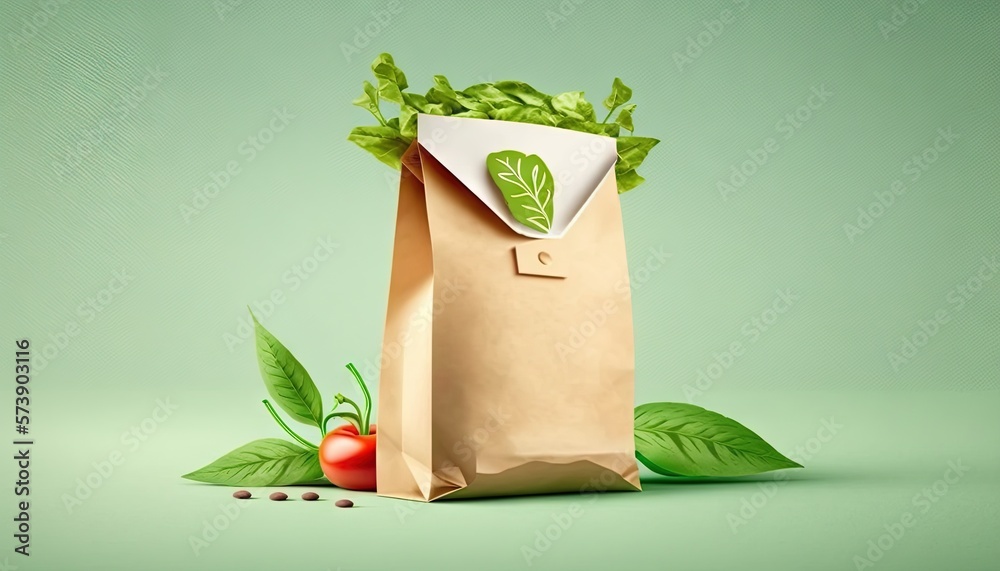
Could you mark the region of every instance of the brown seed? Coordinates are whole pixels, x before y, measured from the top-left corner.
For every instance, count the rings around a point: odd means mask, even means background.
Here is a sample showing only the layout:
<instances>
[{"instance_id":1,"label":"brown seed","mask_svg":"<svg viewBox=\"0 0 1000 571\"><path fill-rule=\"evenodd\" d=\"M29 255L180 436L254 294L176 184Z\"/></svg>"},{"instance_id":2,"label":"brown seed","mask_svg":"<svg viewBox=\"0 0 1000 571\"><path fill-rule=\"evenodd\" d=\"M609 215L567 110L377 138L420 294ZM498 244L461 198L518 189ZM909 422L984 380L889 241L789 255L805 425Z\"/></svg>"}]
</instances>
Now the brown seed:
<instances>
[{"instance_id":1,"label":"brown seed","mask_svg":"<svg viewBox=\"0 0 1000 571\"><path fill-rule=\"evenodd\" d=\"M354 506L354 504L351 500L347 499L342 499L335 502L335 507L346 508L350 508Z\"/></svg>"},{"instance_id":2,"label":"brown seed","mask_svg":"<svg viewBox=\"0 0 1000 571\"><path fill-rule=\"evenodd\" d=\"M301 498L306 501L314 501L318 500L320 496L317 493L313 492L307 492L302 494Z\"/></svg>"},{"instance_id":3,"label":"brown seed","mask_svg":"<svg viewBox=\"0 0 1000 571\"><path fill-rule=\"evenodd\" d=\"M240 490L233 493L233 497L239 499L249 499L253 495L249 491L245 490Z\"/></svg>"},{"instance_id":4,"label":"brown seed","mask_svg":"<svg viewBox=\"0 0 1000 571\"><path fill-rule=\"evenodd\" d=\"M269 499L275 501L285 501L288 497L286 493L280 492L274 492L269 495Z\"/></svg>"}]
</instances>

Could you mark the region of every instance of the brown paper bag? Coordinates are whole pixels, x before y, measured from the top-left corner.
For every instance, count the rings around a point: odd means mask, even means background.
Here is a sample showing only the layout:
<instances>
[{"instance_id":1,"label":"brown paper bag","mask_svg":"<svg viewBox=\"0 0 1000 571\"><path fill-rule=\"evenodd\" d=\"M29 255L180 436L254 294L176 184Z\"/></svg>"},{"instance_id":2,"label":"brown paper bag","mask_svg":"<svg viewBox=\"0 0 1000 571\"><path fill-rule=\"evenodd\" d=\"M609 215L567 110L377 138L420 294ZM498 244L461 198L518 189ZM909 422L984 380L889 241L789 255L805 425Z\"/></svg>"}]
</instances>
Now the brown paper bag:
<instances>
[{"instance_id":1,"label":"brown paper bag","mask_svg":"<svg viewBox=\"0 0 1000 571\"><path fill-rule=\"evenodd\" d=\"M640 490L633 441L633 392L634 352L625 242L614 171L615 140L605 137L531 124L420 115L417 139L405 155L401 177L385 335L378 408L377 483L379 495L424 501L447 498L561 492ZM485 169L487 153L512 148L544 159L557 180L553 232L545 238L514 221Z\"/></svg>"}]
</instances>

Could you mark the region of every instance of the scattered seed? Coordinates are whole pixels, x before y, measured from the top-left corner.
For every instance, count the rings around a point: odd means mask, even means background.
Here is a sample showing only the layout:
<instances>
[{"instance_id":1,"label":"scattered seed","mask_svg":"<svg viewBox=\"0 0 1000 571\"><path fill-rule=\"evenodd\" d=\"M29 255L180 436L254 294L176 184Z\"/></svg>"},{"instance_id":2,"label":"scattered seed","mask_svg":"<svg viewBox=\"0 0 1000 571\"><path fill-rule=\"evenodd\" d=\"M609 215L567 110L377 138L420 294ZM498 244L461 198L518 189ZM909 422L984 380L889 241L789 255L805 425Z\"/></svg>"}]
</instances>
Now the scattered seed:
<instances>
[{"instance_id":1,"label":"scattered seed","mask_svg":"<svg viewBox=\"0 0 1000 571\"><path fill-rule=\"evenodd\" d=\"M335 502L336 507L345 508L350 508L354 506L354 504L351 500L347 499L342 499Z\"/></svg>"},{"instance_id":2,"label":"scattered seed","mask_svg":"<svg viewBox=\"0 0 1000 571\"><path fill-rule=\"evenodd\" d=\"M245 490L240 490L233 493L233 497L239 499L249 499L253 495L249 491Z\"/></svg>"},{"instance_id":3,"label":"scattered seed","mask_svg":"<svg viewBox=\"0 0 1000 571\"><path fill-rule=\"evenodd\" d=\"M286 493L280 492L274 492L269 495L269 499L276 501L285 501L288 497Z\"/></svg>"},{"instance_id":4,"label":"scattered seed","mask_svg":"<svg viewBox=\"0 0 1000 571\"><path fill-rule=\"evenodd\" d=\"M314 501L318 500L320 496L317 493L313 492L307 492L302 494L301 498L306 501Z\"/></svg>"}]
</instances>

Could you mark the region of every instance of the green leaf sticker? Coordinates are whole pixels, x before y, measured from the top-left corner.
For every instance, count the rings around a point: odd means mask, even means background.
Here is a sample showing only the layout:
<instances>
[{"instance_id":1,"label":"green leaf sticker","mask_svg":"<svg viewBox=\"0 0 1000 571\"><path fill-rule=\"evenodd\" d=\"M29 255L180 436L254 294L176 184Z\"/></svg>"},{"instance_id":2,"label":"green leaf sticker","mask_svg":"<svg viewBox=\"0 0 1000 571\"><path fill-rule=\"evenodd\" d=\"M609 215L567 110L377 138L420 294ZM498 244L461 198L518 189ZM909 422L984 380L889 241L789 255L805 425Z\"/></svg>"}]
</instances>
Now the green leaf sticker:
<instances>
[{"instance_id":1,"label":"green leaf sticker","mask_svg":"<svg viewBox=\"0 0 1000 571\"><path fill-rule=\"evenodd\" d=\"M316 450L309 450L279 439L268 438L253 441L230 452L204 467L182 476L186 479L207 483L246 486L281 486L313 482L324 477Z\"/></svg>"},{"instance_id":2,"label":"green leaf sticker","mask_svg":"<svg viewBox=\"0 0 1000 571\"><path fill-rule=\"evenodd\" d=\"M547 233L551 230L553 215L554 181L551 173L543 161L536 155L528 156L515 150L505 150L489 154L487 158L487 168L492 178L500 190L510 211L516 220L525 226Z\"/></svg>"},{"instance_id":3,"label":"green leaf sticker","mask_svg":"<svg viewBox=\"0 0 1000 571\"><path fill-rule=\"evenodd\" d=\"M694 405L662 402L639 405L635 410L635 435L636 457L653 472L671 476L740 476L780 469L803 467L781 454L756 434L736 421Z\"/></svg>"},{"instance_id":4,"label":"green leaf sticker","mask_svg":"<svg viewBox=\"0 0 1000 571\"><path fill-rule=\"evenodd\" d=\"M321 396L309 374L289 350L258 322L251 312L255 327L257 356L260 372L269 394L285 412L300 422L318 427L322 427L323 411Z\"/></svg>"}]
</instances>

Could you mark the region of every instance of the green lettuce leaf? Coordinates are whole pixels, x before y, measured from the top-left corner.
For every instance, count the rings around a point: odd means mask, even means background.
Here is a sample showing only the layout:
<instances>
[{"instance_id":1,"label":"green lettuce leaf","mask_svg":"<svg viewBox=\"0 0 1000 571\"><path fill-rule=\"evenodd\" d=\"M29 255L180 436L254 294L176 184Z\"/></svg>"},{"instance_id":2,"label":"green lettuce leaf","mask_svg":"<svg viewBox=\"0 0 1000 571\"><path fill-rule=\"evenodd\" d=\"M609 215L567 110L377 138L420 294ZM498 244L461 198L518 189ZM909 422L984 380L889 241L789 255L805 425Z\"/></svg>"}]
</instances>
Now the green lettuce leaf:
<instances>
[{"instance_id":1,"label":"green lettuce leaf","mask_svg":"<svg viewBox=\"0 0 1000 571\"><path fill-rule=\"evenodd\" d=\"M604 107L612 111L616 108L622 105L631 99L632 95L632 89L625 85L621 80L622 79L616 77L613 82L611 94L603 102Z\"/></svg>"},{"instance_id":2,"label":"green lettuce leaf","mask_svg":"<svg viewBox=\"0 0 1000 571\"><path fill-rule=\"evenodd\" d=\"M633 133L634 129L632 114L636 107L635 103L630 105L626 105L620 110L618 115L615 120L615 123L619 125L623 128Z\"/></svg>"},{"instance_id":3,"label":"green lettuce leaf","mask_svg":"<svg viewBox=\"0 0 1000 571\"><path fill-rule=\"evenodd\" d=\"M557 124L558 120L557 116L541 108L528 106L513 106L499 109L494 112L491 118L499 120L554 126Z\"/></svg>"},{"instance_id":4,"label":"green lettuce leaf","mask_svg":"<svg viewBox=\"0 0 1000 571\"><path fill-rule=\"evenodd\" d=\"M500 120L545 125L616 138L618 157L615 167L621 193L640 185L644 179L636 171L658 139L622 135L622 130L634 132L633 115L636 105L625 105L632 98L632 89L616 77L613 82L611 93L602 103L609 111L603 122L598 122L593 104L587 102L582 91L572 91L550 96L523 82L509 81L479 83L457 91L443 75L434 76L432 85L425 95L407 92L408 83L405 75L396 65L391 55L382 53L371 64L377 85L364 81L364 94L353 103L366 109L380 122L378 126L358 127L352 130L348 138L393 168L401 168L400 158L417 135L417 115L421 113L444 116ZM399 105L398 116L387 119L378 105L381 100ZM613 113L620 108L617 116L610 122Z\"/></svg>"},{"instance_id":5,"label":"green lettuce leaf","mask_svg":"<svg viewBox=\"0 0 1000 571\"><path fill-rule=\"evenodd\" d=\"M399 130L402 137L411 141L416 138L417 130L417 121L418 109L405 104L401 106L399 121Z\"/></svg>"},{"instance_id":6,"label":"green lettuce leaf","mask_svg":"<svg viewBox=\"0 0 1000 571\"><path fill-rule=\"evenodd\" d=\"M366 109L374 115L379 114L379 97L377 88L368 81L363 81L363 87L364 93L353 101L352 104Z\"/></svg>"},{"instance_id":7,"label":"green lettuce leaf","mask_svg":"<svg viewBox=\"0 0 1000 571\"><path fill-rule=\"evenodd\" d=\"M617 189L619 194L626 192L633 189L643 183L646 180L633 169L620 174L616 174Z\"/></svg>"},{"instance_id":8,"label":"green lettuce leaf","mask_svg":"<svg viewBox=\"0 0 1000 571\"><path fill-rule=\"evenodd\" d=\"M540 107L550 111L552 110L550 102L552 97L536 90L526 83L515 81L501 81L494 83L494 87L505 94L529 106Z\"/></svg>"},{"instance_id":9,"label":"green lettuce leaf","mask_svg":"<svg viewBox=\"0 0 1000 571\"><path fill-rule=\"evenodd\" d=\"M616 138L618 158L615 169L616 174L624 173L630 170L635 170L643 161L654 146L660 142L657 139L644 137L627 136Z\"/></svg>"},{"instance_id":10,"label":"green lettuce leaf","mask_svg":"<svg viewBox=\"0 0 1000 571\"><path fill-rule=\"evenodd\" d=\"M596 122L596 117L593 105L587 102L582 91L564 93L554 96L551 100L551 104L555 111L562 115L583 121Z\"/></svg>"},{"instance_id":11,"label":"green lettuce leaf","mask_svg":"<svg viewBox=\"0 0 1000 571\"><path fill-rule=\"evenodd\" d=\"M372 65L372 71L378 82L377 90L382 99L399 104L403 104L404 100L402 94L402 90L408 87L406 78L402 71L396 66L391 55L384 52L378 56Z\"/></svg>"},{"instance_id":12,"label":"green lettuce leaf","mask_svg":"<svg viewBox=\"0 0 1000 571\"><path fill-rule=\"evenodd\" d=\"M368 127L355 127L347 138L374 155L378 160L391 167L397 169L401 168L401 158L409 146L409 142L403 137L399 130L386 126L372 126Z\"/></svg>"}]
</instances>

